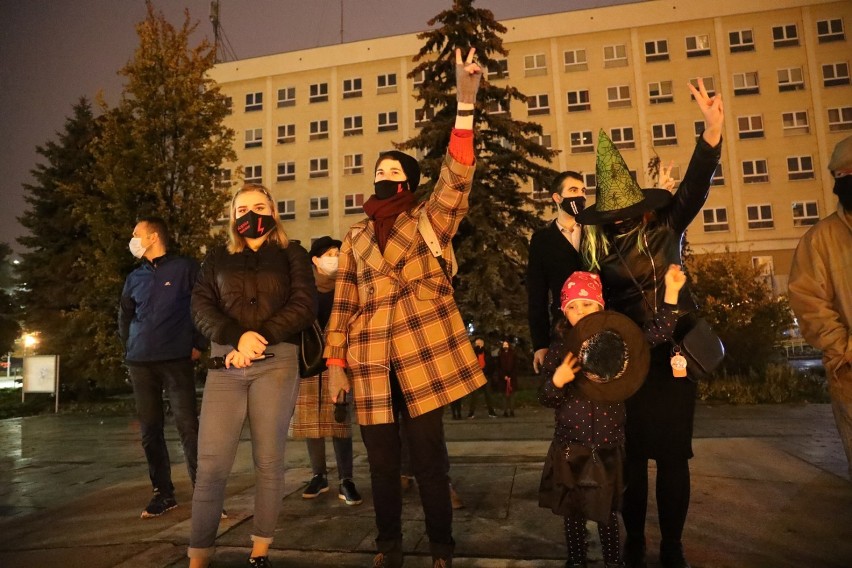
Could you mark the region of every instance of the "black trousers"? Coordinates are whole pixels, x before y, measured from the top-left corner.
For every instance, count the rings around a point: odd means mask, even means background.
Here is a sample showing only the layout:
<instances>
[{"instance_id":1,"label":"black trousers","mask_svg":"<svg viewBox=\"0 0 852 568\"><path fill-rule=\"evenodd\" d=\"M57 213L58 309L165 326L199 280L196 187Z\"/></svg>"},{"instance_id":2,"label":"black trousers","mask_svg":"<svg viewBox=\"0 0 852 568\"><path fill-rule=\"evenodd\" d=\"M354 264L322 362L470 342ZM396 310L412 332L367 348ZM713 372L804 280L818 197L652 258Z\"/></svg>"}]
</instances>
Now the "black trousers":
<instances>
[{"instance_id":1,"label":"black trousers","mask_svg":"<svg viewBox=\"0 0 852 568\"><path fill-rule=\"evenodd\" d=\"M657 471L656 492L661 540L660 546L661 552L680 549L682 535L690 500L690 481L689 464L687 459L656 460ZM626 485L623 497L622 515L629 547L644 546L644 534L648 501L648 459L628 459L625 464L625 473Z\"/></svg>"},{"instance_id":2,"label":"black trousers","mask_svg":"<svg viewBox=\"0 0 852 568\"><path fill-rule=\"evenodd\" d=\"M443 427L443 407L414 418L409 415L395 372L391 370L390 377L395 423L361 426L362 439L366 447L371 476L371 481L378 534L377 543L402 539L401 517L402 499L400 479L401 471L401 455L400 424L405 423L401 434L406 436L410 453L411 464L417 483L425 518L427 534L431 543L452 544L452 511L447 471L449 466Z\"/></svg>"}]
</instances>

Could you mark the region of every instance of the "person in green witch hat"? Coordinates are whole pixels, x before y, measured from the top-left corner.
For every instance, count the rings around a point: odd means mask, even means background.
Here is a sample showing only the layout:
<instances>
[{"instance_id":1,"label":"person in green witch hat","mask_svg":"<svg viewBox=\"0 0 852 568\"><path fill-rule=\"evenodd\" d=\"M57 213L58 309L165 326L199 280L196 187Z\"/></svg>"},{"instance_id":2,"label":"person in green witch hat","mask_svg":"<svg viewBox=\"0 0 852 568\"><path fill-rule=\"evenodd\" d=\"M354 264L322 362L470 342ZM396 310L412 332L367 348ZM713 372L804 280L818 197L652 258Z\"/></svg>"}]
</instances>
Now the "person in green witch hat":
<instances>
[{"instance_id":1,"label":"person in green witch hat","mask_svg":"<svg viewBox=\"0 0 852 568\"><path fill-rule=\"evenodd\" d=\"M596 170L598 186L596 202L578 214L575 219L587 230L581 249L586 269L600 273L608 308L625 314L641 327L654 318L663 303L665 273L671 264L682 265L681 246L685 230L705 204L712 178L720 156L724 111L721 95L709 96L700 78L697 88L690 84L689 88L704 117L705 126L680 185L674 194L664 188L643 189L632 179L621 155L603 131L599 135ZM671 346L666 342L651 349L651 362L647 378L638 392L626 401L626 483L622 513L627 537L624 558L628 566L645 567L645 523L648 493L648 459L655 459L657 468L657 499L661 537L660 562L664 568L688 568L681 541L690 498L689 460L693 455L691 444L696 393L696 383L674 376ZM677 309L680 315L694 311L696 306L687 284L680 293Z\"/></svg>"}]
</instances>

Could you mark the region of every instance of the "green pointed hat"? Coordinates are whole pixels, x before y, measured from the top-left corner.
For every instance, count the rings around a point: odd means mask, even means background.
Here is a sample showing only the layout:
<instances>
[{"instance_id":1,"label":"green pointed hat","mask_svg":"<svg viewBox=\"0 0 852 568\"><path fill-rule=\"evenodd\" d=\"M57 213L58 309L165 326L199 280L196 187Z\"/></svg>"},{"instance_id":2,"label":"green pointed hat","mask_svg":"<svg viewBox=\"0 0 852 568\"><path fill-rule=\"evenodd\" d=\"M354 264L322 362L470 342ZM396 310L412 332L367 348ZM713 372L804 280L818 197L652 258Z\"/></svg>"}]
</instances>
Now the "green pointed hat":
<instances>
[{"instance_id":1,"label":"green pointed hat","mask_svg":"<svg viewBox=\"0 0 852 568\"><path fill-rule=\"evenodd\" d=\"M630 219L666 205L671 199L671 193L664 189L654 188L642 189L632 177L620 153L604 131L600 130L598 139L596 169L597 187L596 202L579 213L575 218L580 224L595 225Z\"/></svg>"}]
</instances>

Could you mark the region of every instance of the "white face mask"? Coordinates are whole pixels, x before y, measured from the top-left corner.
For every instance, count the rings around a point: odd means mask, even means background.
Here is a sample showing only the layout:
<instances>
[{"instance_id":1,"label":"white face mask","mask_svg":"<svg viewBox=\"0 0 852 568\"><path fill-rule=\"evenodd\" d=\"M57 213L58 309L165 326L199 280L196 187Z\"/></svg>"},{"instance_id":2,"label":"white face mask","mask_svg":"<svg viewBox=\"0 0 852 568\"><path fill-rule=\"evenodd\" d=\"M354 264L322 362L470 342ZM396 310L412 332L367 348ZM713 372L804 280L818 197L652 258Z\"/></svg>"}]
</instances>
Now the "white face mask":
<instances>
[{"instance_id":1,"label":"white face mask","mask_svg":"<svg viewBox=\"0 0 852 568\"><path fill-rule=\"evenodd\" d=\"M335 256L323 256L318 259L318 268L326 274L331 276L335 274L338 270L339 262L339 258Z\"/></svg>"},{"instance_id":2,"label":"white face mask","mask_svg":"<svg viewBox=\"0 0 852 568\"><path fill-rule=\"evenodd\" d=\"M137 237L133 237L129 242L128 248L133 256L137 258L142 258L147 248L141 245L142 239Z\"/></svg>"}]
</instances>

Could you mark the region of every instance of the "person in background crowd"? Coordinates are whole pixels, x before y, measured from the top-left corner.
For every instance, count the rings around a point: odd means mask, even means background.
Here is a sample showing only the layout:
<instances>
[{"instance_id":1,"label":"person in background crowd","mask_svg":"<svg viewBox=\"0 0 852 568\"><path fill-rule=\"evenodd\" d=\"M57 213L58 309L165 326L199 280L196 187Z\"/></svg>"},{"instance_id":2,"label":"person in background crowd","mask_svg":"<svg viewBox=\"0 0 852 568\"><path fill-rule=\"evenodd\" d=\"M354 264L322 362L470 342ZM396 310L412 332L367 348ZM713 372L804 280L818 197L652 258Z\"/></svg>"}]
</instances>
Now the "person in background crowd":
<instances>
[{"instance_id":1,"label":"person in background crowd","mask_svg":"<svg viewBox=\"0 0 852 568\"><path fill-rule=\"evenodd\" d=\"M313 499L328 491L325 437L331 437L338 470L338 498L348 505L359 505L362 499L353 481L353 449L351 424L350 420L340 423L335 421L334 406L326 395L323 383L327 380L327 370L316 376L302 379L294 413L291 433L294 438L305 438L312 471L312 477L301 496L306 499ZM324 329L331 313L341 242L329 236L323 236L314 241L308 254L314 266L313 272L318 294L318 322Z\"/></svg>"}]
</instances>

